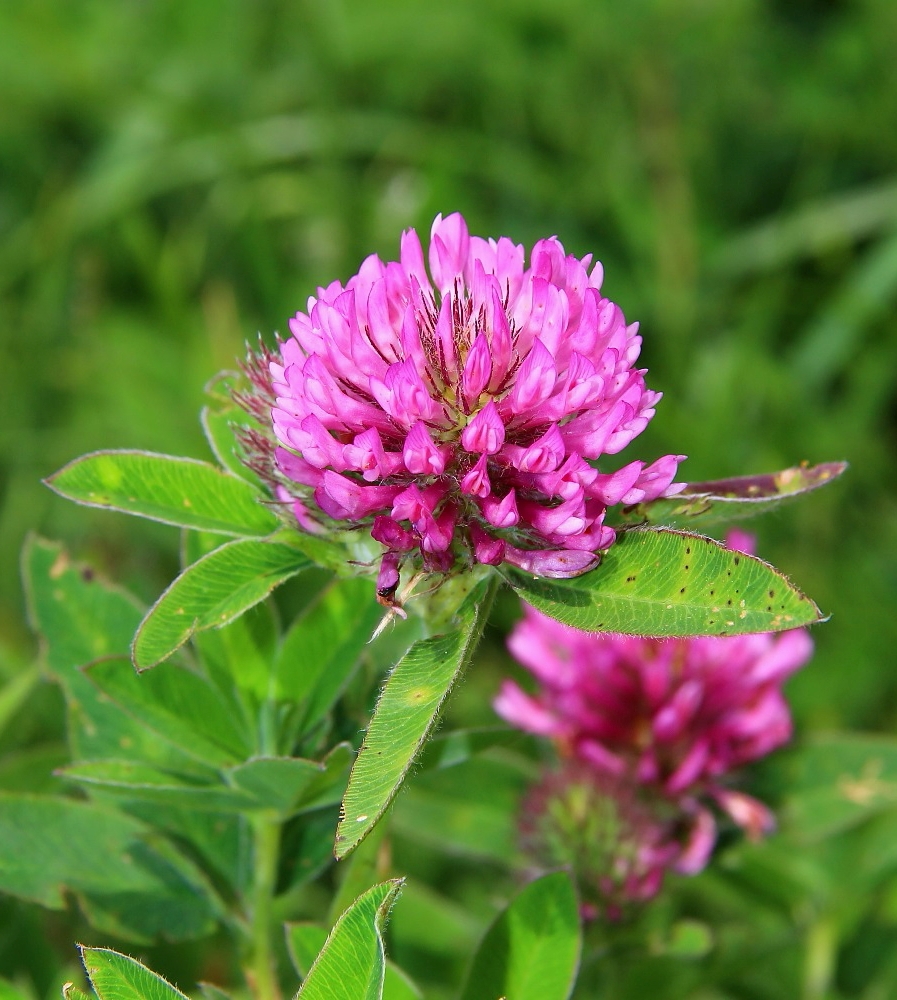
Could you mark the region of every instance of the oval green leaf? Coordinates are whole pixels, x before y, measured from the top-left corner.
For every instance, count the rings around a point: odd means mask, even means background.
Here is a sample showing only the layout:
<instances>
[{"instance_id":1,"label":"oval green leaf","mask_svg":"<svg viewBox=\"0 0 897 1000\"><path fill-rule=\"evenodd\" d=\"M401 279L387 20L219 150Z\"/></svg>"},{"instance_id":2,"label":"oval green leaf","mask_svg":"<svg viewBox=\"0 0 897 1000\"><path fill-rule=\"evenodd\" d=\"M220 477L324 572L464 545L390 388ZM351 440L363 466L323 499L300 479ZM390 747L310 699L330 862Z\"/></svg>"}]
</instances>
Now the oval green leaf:
<instances>
[{"instance_id":1,"label":"oval green leaf","mask_svg":"<svg viewBox=\"0 0 897 1000\"><path fill-rule=\"evenodd\" d=\"M200 871L147 825L105 805L57 797L5 794L0 795L0 891L53 908L63 908L67 891L77 894L94 928L134 940L145 940L162 935L173 941L210 933L221 910L213 892Z\"/></svg>"},{"instance_id":2,"label":"oval green leaf","mask_svg":"<svg viewBox=\"0 0 897 1000\"><path fill-rule=\"evenodd\" d=\"M245 717L228 695L199 673L172 662L151 673L138 674L126 658L111 658L94 662L83 672L102 694L141 726L152 731L158 740L172 745L190 760L212 768L231 766L251 756L254 734Z\"/></svg>"},{"instance_id":3,"label":"oval green leaf","mask_svg":"<svg viewBox=\"0 0 897 1000\"><path fill-rule=\"evenodd\" d=\"M44 481L57 493L82 505L104 508L184 527L237 536L265 536L276 530L279 524L276 514L261 504L258 490L245 480L203 461L139 451L123 450L95 452L74 460Z\"/></svg>"},{"instance_id":4,"label":"oval green leaf","mask_svg":"<svg viewBox=\"0 0 897 1000\"><path fill-rule=\"evenodd\" d=\"M556 872L533 881L520 892L489 928L474 958L461 1000L494 1000L501 997L517 1000L567 1000L574 986L581 948L581 932L577 900L569 876L563 872Z\"/></svg>"},{"instance_id":5,"label":"oval green leaf","mask_svg":"<svg viewBox=\"0 0 897 1000\"><path fill-rule=\"evenodd\" d=\"M340 917L314 962L295 1000L333 1000L336 996L342 1000L381 1000L385 970L385 953L382 932L389 911L400 893L403 880L397 879L374 886L356 900Z\"/></svg>"},{"instance_id":6,"label":"oval green leaf","mask_svg":"<svg viewBox=\"0 0 897 1000\"><path fill-rule=\"evenodd\" d=\"M74 758L93 760L106 757L123 757L157 764L172 763L178 753L113 703L77 668L108 656L127 656L133 637L145 610L129 593L104 581L90 565L73 561L62 545L31 536L26 542L21 561L30 621L41 638L43 666L61 685L66 698L68 741Z\"/></svg>"},{"instance_id":7,"label":"oval green leaf","mask_svg":"<svg viewBox=\"0 0 897 1000\"><path fill-rule=\"evenodd\" d=\"M295 757L254 757L229 770L225 776L232 786L251 797L254 808L277 812L283 817L337 803L345 787L353 751L348 743L336 744L322 762Z\"/></svg>"},{"instance_id":8,"label":"oval green leaf","mask_svg":"<svg viewBox=\"0 0 897 1000\"><path fill-rule=\"evenodd\" d=\"M520 597L549 616L580 629L659 637L738 634L786 630L824 620L817 606L776 569L758 558L727 549L722 543L696 534L666 529L634 529L621 534L596 569L575 578L559 580L533 577L514 569L504 570L508 580Z\"/></svg>"},{"instance_id":9,"label":"oval green leaf","mask_svg":"<svg viewBox=\"0 0 897 1000\"><path fill-rule=\"evenodd\" d=\"M196 632L225 625L266 597L276 586L310 566L308 558L291 546L254 539L238 539L222 546L185 569L162 595L140 624L132 646L133 661L138 670L152 667L172 654Z\"/></svg>"},{"instance_id":10,"label":"oval green leaf","mask_svg":"<svg viewBox=\"0 0 897 1000\"><path fill-rule=\"evenodd\" d=\"M381 693L363 743L350 775L335 843L335 854L338 859L345 857L371 830L390 804L434 726L440 709L452 687L468 663L481 635L498 579L494 574L479 581L464 600L449 631L414 643L390 674Z\"/></svg>"},{"instance_id":11,"label":"oval green leaf","mask_svg":"<svg viewBox=\"0 0 897 1000\"><path fill-rule=\"evenodd\" d=\"M196 776L164 771L135 761L107 759L100 761L89 761L61 768L56 773L68 780L121 798L129 802L140 802L217 813L226 812L239 813L251 810L255 805L251 796L231 788L224 784L216 772L211 772L205 781Z\"/></svg>"},{"instance_id":12,"label":"oval green leaf","mask_svg":"<svg viewBox=\"0 0 897 1000\"><path fill-rule=\"evenodd\" d=\"M81 947L81 956L90 981L100 1000L189 1000L186 996L161 977L136 960L109 949Z\"/></svg>"},{"instance_id":13,"label":"oval green leaf","mask_svg":"<svg viewBox=\"0 0 897 1000\"><path fill-rule=\"evenodd\" d=\"M351 679L370 643L372 634L383 614L383 608L375 601L375 591L369 578L348 578L334 583L321 593L293 624L285 636L274 661L273 674L269 679L277 698L299 706L295 721L296 737L311 730L330 710Z\"/></svg>"},{"instance_id":14,"label":"oval green leaf","mask_svg":"<svg viewBox=\"0 0 897 1000\"><path fill-rule=\"evenodd\" d=\"M200 421L208 443L213 453L224 468L240 478L245 479L258 489L260 485L259 477L242 460L243 451L236 433L239 426L248 423L250 419L245 411L231 404L218 403L217 405L208 405L201 410Z\"/></svg>"}]
</instances>

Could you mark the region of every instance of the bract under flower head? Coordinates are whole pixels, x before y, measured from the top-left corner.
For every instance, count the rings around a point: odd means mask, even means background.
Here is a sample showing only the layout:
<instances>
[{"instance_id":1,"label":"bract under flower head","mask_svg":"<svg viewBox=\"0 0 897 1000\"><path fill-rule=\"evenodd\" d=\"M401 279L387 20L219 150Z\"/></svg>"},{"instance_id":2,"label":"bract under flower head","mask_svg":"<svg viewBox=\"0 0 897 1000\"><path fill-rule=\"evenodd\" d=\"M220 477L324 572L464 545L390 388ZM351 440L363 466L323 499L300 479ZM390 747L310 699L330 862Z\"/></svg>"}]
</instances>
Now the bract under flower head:
<instances>
[{"instance_id":1,"label":"bract under flower head","mask_svg":"<svg viewBox=\"0 0 897 1000\"><path fill-rule=\"evenodd\" d=\"M470 236L462 216L455 214L433 221L427 265L415 230L403 233L399 261L386 263L371 255L349 281L322 288L290 322L291 335L269 364L278 472L309 514L309 496L329 519L371 525L373 537L386 547L383 576L395 585L399 561L414 557L427 571L447 572L457 564L510 562L541 575L572 576L591 568L615 538L604 522L607 505L647 501L678 490L672 483L681 456L666 456L649 465L637 460L612 473L602 473L594 462L625 447L649 422L660 395L645 388L644 371L634 367L642 343L635 324L627 324L619 307L601 295L602 266L567 256L556 237L537 242L525 267L524 249L505 237L495 241Z\"/></svg>"},{"instance_id":2,"label":"bract under flower head","mask_svg":"<svg viewBox=\"0 0 897 1000\"><path fill-rule=\"evenodd\" d=\"M780 633L664 640L582 632L562 624L528 607L509 639L510 652L538 679L539 691L531 696L513 682L505 681L495 702L496 711L514 726L553 739L562 757L576 761L605 776L636 784L659 801L675 803L691 832L687 845L675 861L675 869L689 874L703 868L715 840L715 824L705 803L712 800L754 837L772 826L772 816L763 804L724 785L733 769L766 755L789 739L792 719L781 689L784 680L808 660L813 646L805 629ZM753 541L741 533L729 545L749 552Z\"/></svg>"},{"instance_id":3,"label":"bract under flower head","mask_svg":"<svg viewBox=\"0 0 897 1000\"><path fill-rule=\"evenodd\" d=\"M646 799L637 784L596 770L574 760L567 760L556 770L546 771L523 799L520 820L520 847L538 866L549 869L564 867L575 876L581 899L581 915L586 919L602 918L612 920L622 917L631 904L643 902L658 894L666 871L682 853L680 822L675 810L668 805L657 809L657 804Z\"/></svg>"}]
</instances>

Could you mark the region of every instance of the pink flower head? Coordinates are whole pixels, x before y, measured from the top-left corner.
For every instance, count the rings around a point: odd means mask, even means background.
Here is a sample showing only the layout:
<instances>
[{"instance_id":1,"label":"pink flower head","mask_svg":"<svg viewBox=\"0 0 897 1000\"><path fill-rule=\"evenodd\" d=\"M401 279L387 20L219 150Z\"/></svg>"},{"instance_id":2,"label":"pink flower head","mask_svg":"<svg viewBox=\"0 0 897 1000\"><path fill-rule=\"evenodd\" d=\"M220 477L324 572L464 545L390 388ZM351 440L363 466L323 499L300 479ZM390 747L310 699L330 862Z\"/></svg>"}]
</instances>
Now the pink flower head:
<instances>
[{"instance_id":1,"label":"pink flower head","mask_svg":"<svg viewBox=\"0 0 897 1000\"><path fill-rule=\"evenodd\" d=\"M505 681L494 703L497 713L516 727L552 739L562 755L612 779L637 784L647 795L675 805L688 822L689 838L672 867L689 874L702 869L715 841L715 822L704 804L708 799L723 809L753 837L772 826L772 816L761 803L725 787L725 780L734 769L764 756L787 741L792 731L790 712L781 690L784 680L808 660L813 645L806 631L666 640L582 632L558 622L527 606L508 643L513 656L537 678L538 693L528 695L515 682ZM752 541L742 535L735 541L743 551Z\"/></svg>"},{"instance_id":2,"label":"pink flower head","mask_svg":"<svg viewBox=\"0 0 897 1000\"><path fill-rule=\"evenodd\" d=\"M375 537L385 545L389 578L397 581L396 559L419 558L425 570L443 572L458 564L509 562L543 575L572 576L592 568L615 537L603 521L609 504L639 502L674 493L682 486L673 482L681 456L666 456L649 465L637 460L618 472L601 474L595 462L624 448L650 421L660 394L646 389L643 370L635 368L641 343L636 324L627 324L619 307L601 295L602 267L566 254L556 237L537 242L525 267L524 249L504 237L496 241L470 236L463 218L457 214L434 220L427 259L415 230L403 233L399 261L386 263L371 255L349 281L322 288L290 322L291 336L268 361L277 472L285 486L333 520L379 526Z\"/></svg>"}]
</instances>

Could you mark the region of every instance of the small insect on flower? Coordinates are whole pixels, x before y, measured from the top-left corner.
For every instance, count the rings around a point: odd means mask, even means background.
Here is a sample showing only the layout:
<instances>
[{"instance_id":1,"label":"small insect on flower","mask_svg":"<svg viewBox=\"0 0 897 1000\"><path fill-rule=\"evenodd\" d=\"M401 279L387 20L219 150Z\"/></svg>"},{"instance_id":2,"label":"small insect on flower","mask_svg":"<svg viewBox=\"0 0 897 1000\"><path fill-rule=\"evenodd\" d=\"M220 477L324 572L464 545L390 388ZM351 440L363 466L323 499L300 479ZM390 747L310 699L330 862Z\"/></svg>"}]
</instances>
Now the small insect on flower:
<instances>
[{"instance_id":1,"label":"small insect on flower","mask_svg":"<svg viewBox=\"0 0 897 1000\"><path fill-rule=\"evenodd\" d=\"M290 336L275 353L258 353L246 365L253 387L239 402L271 431L246 442L255 468L265 475L305 531L335 531L346 524L365 527L384 548L377 581L378 600L395 610L401 569L442 575L475 564L511 563L540 576L571 577L594 567L616 536L604 522L608 505L636 503L679 491L673 480L682 456L666 455L649 465L636 460L613 472L602 472L598 461L628 445L651 420L660 394L645 388L644 370L635 367L641 343L636 324L627 324L619 307L601 294L602 265L568 255L554 236L535 243L526 267L524 248L505 238L490 241L470 235L463 217L454 214L433 222L427 259L415 230L403 233L398 262L369 256L351 280L322 287L290 321Z\"/></svg>"}]
</instances>

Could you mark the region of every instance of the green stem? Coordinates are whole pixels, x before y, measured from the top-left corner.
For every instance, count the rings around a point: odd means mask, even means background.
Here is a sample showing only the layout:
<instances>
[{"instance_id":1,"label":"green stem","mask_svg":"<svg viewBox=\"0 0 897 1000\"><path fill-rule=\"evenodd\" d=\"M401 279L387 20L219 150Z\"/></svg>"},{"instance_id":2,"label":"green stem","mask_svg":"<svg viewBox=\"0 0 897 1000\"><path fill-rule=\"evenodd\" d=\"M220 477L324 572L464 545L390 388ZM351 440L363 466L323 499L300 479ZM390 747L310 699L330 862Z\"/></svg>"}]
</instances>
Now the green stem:
<instances>
[{"instance_id":1,"label":"green stem","mask_svg":"<svg viewBox=\"0 0 897 1000\"><path fill-rule=\"evenodd\" d=\"M273 940L274 935L273 902L275 892L281 833L281 823L265 814L252 817L254 855L253 866L253 878L250 923L251 950L246 975L256 1000L280 1000L281 994L277 976Z\"/></svg>"}]
</instances>

